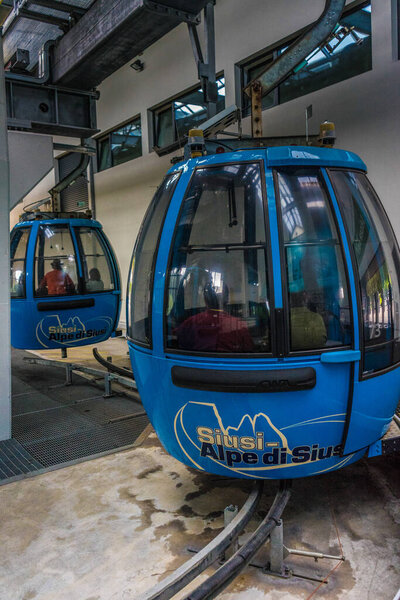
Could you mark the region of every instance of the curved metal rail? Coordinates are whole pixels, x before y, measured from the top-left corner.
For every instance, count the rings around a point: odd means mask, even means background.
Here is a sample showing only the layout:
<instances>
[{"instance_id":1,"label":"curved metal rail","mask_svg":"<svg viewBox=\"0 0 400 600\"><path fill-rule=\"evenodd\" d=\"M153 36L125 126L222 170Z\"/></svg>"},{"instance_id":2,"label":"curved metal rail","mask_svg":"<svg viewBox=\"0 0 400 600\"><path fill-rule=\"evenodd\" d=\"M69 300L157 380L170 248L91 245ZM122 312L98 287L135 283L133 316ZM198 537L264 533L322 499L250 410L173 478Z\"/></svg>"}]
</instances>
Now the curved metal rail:
<instances>
[{"instance_id":1,"label":"curved metal rail","mask_svg":"<svg viewBox=\"0 0 400 600\"><path fill-rule=\"evenodd\" d=\"M338 23L346 3L345 0L325 0L325 7L323 12L317 21L310 26L300 37L259 76L253 80L244 88L246 93L251 97L251 89L254 83L259 81L261 85L262 96L266 95L287 79L293 72L306 58L309 54L323 44L323 43L335 29Z\"/></svg>"},{"instance_id":2,"label":"curved metal rail","mask_svg":"<svg viewBox=\"0 0 400 600\"><path fill-rule=\"evenodd\" d=\"M119 367L108 361L101 356L97 350L97 348L93 348L93 354L94 358L103 366L111 372L116 373L124 377L126 377L135 381L135 378L132 371L128 369L123 367Z\"/></svg>"},{"instance_id":3,"label":"curved metal rail","mask_svg":"<svg viewBox=\"0 0 400 600\"><path fill-rule=\"evenodd\" d=\"M257 481L251 493L242 508L229 524L219 535L203 549L182 565L164 580L140 596L137 600L167 600L171 598L187 585L210 565L218 559L221 555L241 533L253 515L261 498L263 489L263 481Z\"/></svg>"},{"instance_id":4,"label":"curved metal rail","mask_svg":"<svg viewBox=\"0 0 400 600\"><path fill-rule=\"evenodd\" d=\"M240 548L234 555L203 583L185 598L185 600L210 600L214 598L234 580L251 560L257 552L267 540L274 528L277 524L290 497L291 492L290 487L290 482L286 481L281 483L281 488L277 493L273 503L267 515L260 525L245 545Z\"/></svg>"}]
</instances>

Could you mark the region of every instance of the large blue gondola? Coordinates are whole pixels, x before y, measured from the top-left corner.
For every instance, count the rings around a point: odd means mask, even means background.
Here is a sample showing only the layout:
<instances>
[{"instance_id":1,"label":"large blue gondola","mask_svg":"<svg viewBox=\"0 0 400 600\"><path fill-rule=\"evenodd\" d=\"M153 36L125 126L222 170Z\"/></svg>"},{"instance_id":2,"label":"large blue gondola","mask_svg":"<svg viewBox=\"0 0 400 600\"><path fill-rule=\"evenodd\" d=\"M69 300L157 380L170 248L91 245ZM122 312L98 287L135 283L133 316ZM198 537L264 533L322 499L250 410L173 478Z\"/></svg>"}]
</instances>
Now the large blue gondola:
<instances>
[{"instance_id":1,"label":"large blue gondola","mask_svg":"<svg viewBox=\"0 0 400 600\"><path fill-rule=\"evenodd\" d=\"M109 242L104 234L100 223L79 213L61 217L57 214L33 213L16 225L11 232L11 316L12 344L15 348L28 349L63 349L103 341L115 333L119 318L121 289L118 264Z\"/></svg>"},{"instance_id":2,"label":"large blue gondola","mask_svg":"<svg viewBox=\"0 0 400 600\"><path fill-rule=\"evenodd\" d=\"M338 469L374 452L376 444L388 430L400 396L400 262L398 245L384 210L366 175L366 166L356 154L336 149L303 147L280 147L229 152L192 159L171 168L147 211L134 251L129 282L127 310L130 356L140 395L149 417L167 451L191 467L221 475L254 478L289 478L309 476Z\"/></svg>"}]
</instances>

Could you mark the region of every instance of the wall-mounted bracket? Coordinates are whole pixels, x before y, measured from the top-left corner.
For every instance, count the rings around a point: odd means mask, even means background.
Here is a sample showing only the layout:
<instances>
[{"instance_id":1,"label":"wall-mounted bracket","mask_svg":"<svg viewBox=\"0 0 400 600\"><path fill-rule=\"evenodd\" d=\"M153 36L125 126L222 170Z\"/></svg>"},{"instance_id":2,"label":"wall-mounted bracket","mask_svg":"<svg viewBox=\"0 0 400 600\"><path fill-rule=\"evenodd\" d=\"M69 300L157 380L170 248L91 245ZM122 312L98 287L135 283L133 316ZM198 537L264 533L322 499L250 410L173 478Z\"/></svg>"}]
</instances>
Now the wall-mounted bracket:
<instances>
[{"instance_id":1,"label":"wall-mounted bracket","mask_svg":"<svg viewBox=\"0 0 400 600\"><path fill-rule=\"evenodd\" d=\"M144 7L149 10L156 13L161 14L172 17L175 17L181 21L192 24L196 25L200 24L201 20L200 14L197 14L186 11L180 10L175 8L153 0L144 0Z\"/></svg>"},{"instance_id":2,"label":"wall-mounted bracket","mask_svg":"<svg viewBox=\"0 0 400 600\"><path fill-rule=\"evenodd\" d=\"M194 56L197 66L200 81L204 96L204 100L207 105L207 117L210 118L217 114L218 89L216 81L215 39L214 8L214 1L212 0L205 5L204 10L205 44L206 48L205 57L204 59L197 28L197 23L188 23L188 30Z\"/></svg>"}]
</instances>

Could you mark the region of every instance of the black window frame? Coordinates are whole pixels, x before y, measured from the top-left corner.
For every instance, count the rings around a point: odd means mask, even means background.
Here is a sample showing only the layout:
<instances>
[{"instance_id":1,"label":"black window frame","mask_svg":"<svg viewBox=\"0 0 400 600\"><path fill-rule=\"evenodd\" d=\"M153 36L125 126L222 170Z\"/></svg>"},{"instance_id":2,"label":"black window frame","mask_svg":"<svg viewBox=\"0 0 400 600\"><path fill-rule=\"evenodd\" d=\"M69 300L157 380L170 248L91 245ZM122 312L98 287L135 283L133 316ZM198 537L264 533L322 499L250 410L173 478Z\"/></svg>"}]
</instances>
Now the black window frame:
<instances>
[{"instance_id":1,"label":"black window frame","mask_svg":"<svg viewBox=\"0 0 400 600\"><path fill-rule=\"evenodd\" d=\"M171 355L192 356L210 358L210 359L217 358L221 360L235 358L235 359L252 358L257 359L270 358L274 358L278 356L278 343L276 325L276 318L274 286L274 276L271 244L268 242L271 238L266 181L265 166L263 159L256 159L254 160L243 160L218 163L210 165L202 165L195 168L187 184L181 203L170 243L164 287L163 318L163 349L166 356ZM262 204L264 212L265 244L264 253L266 269L266 280L268 287L270 310L270 323L271 351L267 353L259 353L255 352L247 353L236 353L204 352L189 350L171 348L167 346L168 331L167 316L169 284L169 276L171 271L172 261L177 233L184 207L187 194L191 187L193 179L197 171L207 169L207 170L216 169L227 166L245 165L243 164L257 164L260 169L261 180L260 183L262 195Z\"/></svg>"},{"instance_id":2,"label":"black window frame","mask_svg":"<svg viewBox=\"0 0 400 600\"><path fill-rule=\"evenodd\" d=\"M32 278L33 298L38 301L49 298L53 299L70 297L83 295L83 278L81 274L82 267L80 261L79 247L77 245L77 240L73 232L70 224L66 223L47 224L39 223L36 234L36 238L33 253L33 265ZM41 229L46 227L51 226L57 229L65 228L68 230L74 250L74 254L77 282L73 282L75 286L75 292L71 294L49 295L41 296L37 294L37 289L35 285L36 279L36 273L38 260L37 257L37 250L40 236L39 233ZM41 283L38 279L38 285Z\"/></svg>"},{"instance_id":3,"label":"black window frame","mask_svg":"<svg viewBox=\"0 0 400 600\"><path fill-rule=\"evenodd\" d=\"M109 294L119 290L119 284L117 275L109 246L106 241L100 229L95 227L89 227L86 225L72 225L72 226L78 249L78 257L81 274L82 272L82 277L78 274L80 294L82 295L103 294ZM81 229L86 229L92 232L95 232L96 237L104 253L109 270L111 283L113 284L113 288L94 291L89 291L86 289L85 266L85 259L86 253L84 252L81 237Z\"/></svg>"},{"instance_id":4,"label":"black window frame","mask_svg":"<svg viewBox=\"0 0 400 600\"><path fill-rule=\"evenodd\" d=\"M13 234L10 240L10 267L14 260L23 260L21 259L17 259L11 258L11 245L14 238L22 229L22 232L28 230L28 237L25 250L24 263L24 294L19 296L14 297L10 295L11 300L15 300L26 299L27 297L26 274L26 269L28 250L31 235L32 227L26 226L22 226L24 227L19 227L15 229L12 233Z\"/></svg>"},{"instance_id":5,"label":"black window frame","mask_svg":"<svg viewBox=\"0 0 400 600\"><path fill-rule=\"evenodd\" d=\"M165 181L172 176L177 175L165 212L161 221L151 267L151 276L149 294L149 308L148 312L149 332L150 341L147 343L142 340L137 340L130 335L130 331L132 310L128 312L129 304L127 300L126 307L127 322L126 325L126 338L136 345L140 347L153 350L152 322L155 269L159 251L159 247L165 223L171 204L173 198L181 177L183 171L175 171L167 173L158 187L153 197L148 206L144 216L137 236L129 265L128 278L128 287L127 293L132 299L132 289L128 288L132 277L132 287L133 289L133 279L135 275L135 270L132 274L132 265L143 230L153 206L159 188L164 185Z\"/></svg>"},{"instance_id":6,"label":"black window frame","mask_svg":"<svg viewBox=\"0 0 400 600\"><path fill-rule=\"evenodd\" d=\"M100 135L96 139L97 172L101 172L120 165L143 156L143 147L142 142L143 136L141 115L140 113L135 116L121 123L117 126ZM114 163L111 148L112 143L111 136L122 128L131 124L135 124L135 121L138 121L141 133L140 138L140 155L129 159L120 163ZM109 159L106 167L100 169L101 161L101 144L108 140L109 147Z\"/></svg>"},{"instance_id":7,"label":"black window frame","mask_svg":"<svg viewBox=\"0 0 400 600\"><path fill-rule=\"evenodd\" d=\"M394 7L395 13L395 15L393 15L393 19L395 24L395 45L396 49L397 59L400 60L400 0L396 0L396 3Z\"/></svg>"},{"instance_id":8,"label":"black window frame","mask_svg":"<svg viewBox=\"0 0 400 600\"><path fill-rule=\"evenodd\" d=\"M280 193L278 177L278 171L280 167L273 168L273 176L275 193L278 228L279 247L282 283L284 326L285 331L280 333L284 336L284 357L319 356L326 353L344 351L354 348L355 339L354 336L354 309L352 298L349 271L349 265L347 261L337 215L329 190L324 177L324 171L326 167L318 165L290 165L289 168L297 169L301 168L319 170L321 183L325 191L327 199L327 205L330 209L333 221L336 228L338 242L342 259L349 303L351 336L351 343L344 345L327 347L308 350L300 350L292 351L290 347L290 313L289 290L284 247L285 249Z\"/></svg>"},{"instance_id":9,"label":"black window frame","mask_svg":"<svg viewBox=\"0 0 400 600\"><path fill-rule=\"evenodd\" d=\"M174 125L175 121L173 107L174 102L178 101L186 95L196 91L201 91L201 83L198 83L185 89L181 92L155 105L148 109L149 138L150 142L150 150L167 150L171 147L171 152L177 147L184 146L187 140L178 138L176 129L173 125L173 130L174 140L169 144L160 147L157 145L158 131L158 125L157 118L159 114L169 109L172 111L172 122ZM224 77L224 86L225 84L225 76L223 70L216 75L216 82ZM226 97L225 99L225 109L226 107Z\"/></svg>"},{"instance_id":10,"label":"black window frame","mask_svg":"<svg viewBox=\"0 0 400 600\"><path fill-rule=\"evenodd\" d=\"M235 92L236 104L240 108L243 117L250 115L250 100L245 94L244 89L250 82L248 75L248 70L264 63L269 56L274 60L278 57L279 51L296 41L310 27L304 27L296 32L287 36L265 48L242 60L235 64ZM344 10L341 18L347 17L368 5L372 4L372 0L354 0L356 1L347 6ZM277 86L273 92L274 96L274 102L271 107L262 110L266 110L282 104L280 101L280 86ZM324 89L352 77L345 77L339 81L320 88L311 93ZM399 59L400 57L400 15L398 19L399 25L399 36L398 40L399 46ZM304 96L301 94L287 101L295 100ZM399 4L400 11L400 0L396 0Z\"/></svg>"},{"instance_id":11,"label":"black window frame","mask_svg":"<svg viewBox=\"0 0 400 600\"><path fill-rule=\"evenodd\" d=\"M362 381L383 375L394 370L400 366L400 360L396 363L377 371L372 372L365 372L365 362L366 346L364 341L362 301L361 287L358 275L358 266L347 223L344 217L344 209L341 204L337 188L333 179L330 175L331 171L350 172L365 175L368 179L368 172L359 169L339 167L327 167L326 170L328 177L334 191L345 230L348 243L355 283L357 303L357 313L359 328L359 345L361 356L358 381ZM390 220L381 200L369 179L368 182L373 191L379 207L387 219L388 224L393 234L395 243L400 255L400 246ZM369 347L377 347L396 343L394 338L393 340Z\"/></svg>"}]
</instances>

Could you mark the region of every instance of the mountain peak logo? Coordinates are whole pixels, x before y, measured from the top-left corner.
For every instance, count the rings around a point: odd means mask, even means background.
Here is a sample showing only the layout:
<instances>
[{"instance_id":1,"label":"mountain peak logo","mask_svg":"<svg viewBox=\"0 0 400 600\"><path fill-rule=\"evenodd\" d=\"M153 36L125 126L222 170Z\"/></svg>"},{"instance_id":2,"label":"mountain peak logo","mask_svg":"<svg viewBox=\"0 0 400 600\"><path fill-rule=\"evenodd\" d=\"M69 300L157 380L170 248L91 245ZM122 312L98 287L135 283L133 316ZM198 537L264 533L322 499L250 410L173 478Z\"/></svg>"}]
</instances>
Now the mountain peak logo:
<instances>
[{"instance_id":1,"label":"mountain peak logo","mask_svg":"<svg viewBox=\"0 0 400 600\"><path fill-rule=\"evenodd\" d=\"M37 324L36 331L36 337L40 344L45 348L77 345L78 343L86 342L88 338L100 337L106 337L112 326L112 320L108 317L97 317L86 322L86 324L77 316L69 317L65 323L62 322L59 315L55 314L46 316ZM88 324L94 321L93 326Z\"/></svg>"},{"instance_id":2,"label":"mountain peak logo","mask_svg":"<svg viewBox=\"0 0 400 600\"><path fill-rule=\"evenodd\" d=\"M184 454L197 469L215 471L215 465L241 476L267 478L269 471L289 469L318 462L325 459L334 459L331 466L323 471L338 467L338 460L341 450L341 445L320 446L317 442L292 447L284 433L275 426L268 415L261 412L254 415L244 414L237 425L228 425L224 422L216 405L212 403L188 402L176 414L174 424L176 438ZM285 429L296 427L336 422L338 415L329 415L289 426ZM352 457L346 457L340 466L344 465ZM207 467L208 462L214 463Z\"/></svg>"}]
</instances>

